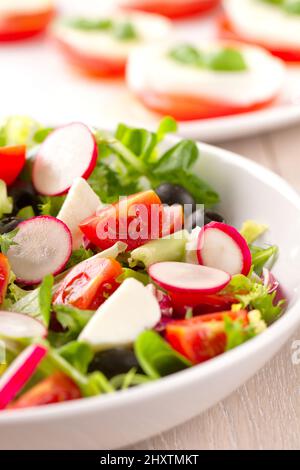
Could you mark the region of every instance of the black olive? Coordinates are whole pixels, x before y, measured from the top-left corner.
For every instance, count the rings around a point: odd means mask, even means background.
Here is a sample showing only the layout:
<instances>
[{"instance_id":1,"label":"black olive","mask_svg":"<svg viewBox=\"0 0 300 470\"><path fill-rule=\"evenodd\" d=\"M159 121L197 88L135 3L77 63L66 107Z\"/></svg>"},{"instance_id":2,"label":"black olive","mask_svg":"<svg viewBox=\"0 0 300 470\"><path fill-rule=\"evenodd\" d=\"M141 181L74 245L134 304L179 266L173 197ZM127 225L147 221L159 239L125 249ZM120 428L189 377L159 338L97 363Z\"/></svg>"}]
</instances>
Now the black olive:
<instances>
[{"instance_id":1,"label":"black olive","mask_svg":"<svg viewBox=\"0 0 300 470\"><path fill-rule=\"evenodd\" d=\"M161 202L168 205L179 204L183 206L188 204L192 206L193 211L196 207L196 201L192 196L186 189L179 185L175 185L170 183L163 183L155 189L155 191L161 200Z\"/></svg>"},{"instance_id":2,"label":"black olive","mask_svg":"<svg viewBox=\"0 0 300 470\"><path fill-rule=\"evenodd\" d=\"M15 229L17 226L23 219L12 216L7 216L9 217L2 218L0 221L0 234L8 233L9 232Z\"/></svg>"},{"instance_id":3,"label":"black olive","mask_svg":"<svg viewBox=\"0 0 300 470\"><path fill-rule=\"evenodd\" d=\"M17 181L9 190L9 196L13 197L14 207L14 213L15 215L18 211L27 206L32 206L36 212L39 202L39 198L31 183L22 181Z\"/></svg>"},{"instance_id":4,"label":"black olive","mask_svg":"<svg viewBox=\"0 0 300 470\"><path fill-rule=\"evenodd\" d=\"M197 226L207 225L209 223L213 221L222 222L224 222L224 218L220 215L216 213L209 211L205 211L204 214L204 218L203 215L203 208L199 208L190 215L186 220L185 226L188 231L190 231Z\"/></svg>"},{"instance_id":5,"label":"black olive","mask_svg":"<svg viewBox=\"0 0 300 470\"><path fill-rule=\"evenodd\" d=\"M109 379L116 375L126 373L134 367L137 368L138 372L142 372L133 351L128 349L122 348L117 348L100 352L96 354L92 362L89 367L89 372L100 371Z\"/></svg>"},{"instance_id":6,"label":"black olive","mask_svg":"<svg viewBox=\"0 0 300 470\"><path fill-rule=\"evenodd\" d=\"M224 223L225 221L225 220L222 215L219 214L211 211L205 211L204 224L206 225L211 222L214 221Z\"/></svg>"}]
</instances>

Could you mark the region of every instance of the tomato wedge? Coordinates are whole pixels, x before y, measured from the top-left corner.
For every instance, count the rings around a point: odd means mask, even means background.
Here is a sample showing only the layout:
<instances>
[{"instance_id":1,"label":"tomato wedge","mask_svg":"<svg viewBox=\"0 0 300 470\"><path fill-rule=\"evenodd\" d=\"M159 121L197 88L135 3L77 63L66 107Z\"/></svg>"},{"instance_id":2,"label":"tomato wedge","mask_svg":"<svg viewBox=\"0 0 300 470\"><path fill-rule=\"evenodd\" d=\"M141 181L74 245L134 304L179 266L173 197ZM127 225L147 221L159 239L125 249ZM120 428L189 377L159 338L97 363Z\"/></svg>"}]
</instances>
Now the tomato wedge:
<instances>
[{"instance_id":1,"label":"tomato wedge","mask_svg":"<svg viewBox=\"0 0 300 470\"><path fill-rule=\"evenodd\" d=\"M130 3L130 5L124 7L127 9L134 9L144 11L144 12L160 14L169 18L173 19L180 18L203 13L217 6L220 2L220 0L172 0L174 1L166 0L135 0Z\"/></svg>"},{"instance_id":2,"label":"tomato wedge","mask_svg":"<svg viewBox=\"0 0 300 470\"><path fill-rule=\"evenodd\" d=\"M18 146L0 147L0 179L4 180L7 185L9 185L13 183L19 175L23 168L25 163L26 155L26 147L22 145Z\"/></svg>"},{"instance_id":3,"label":"tomato wedge","mask_svg":"<svg viewBox=\"0 0 300 470\"><path fill-rule=\"evenodd\" d=\"M218 27L219 35L221 39L228 39L236 41L244 42L255 45L260 46L268 50L270 53L286 62L295 63L300 63L300 49L288 49L276 47L263 43L260 41L255 41L243 36L235 30L234 26L230 20L226 15L222 15L219 19L218 23Z\"/></svg>"},{"instance_id":4,"label":"tomato wedge","mask_svg":"<svg viewBox=\"0 0 300 470\"><path fill-rule=\"evenodd\" d=\"M119 284L116 279L122 274L122 267L119 262L112 258L107 258L93 257L78 264L67 274L62 283L56 292L53 299L53 304L63 304L70 305L85 310L89 309L96 310L106 299L106 298L118 288Z\"/></svg>"},{"instance_id":5,"label":"tomato wedge","mask_svg":"<svg viewBox=\"0 0 300 470\"><path fill-rule=\"evenodd\" d=\"M170 293L173 309L178 313L185 312L187 307L192 307L195 315L227 310L231 308L232 304L239 302L233 295L227 294L196 294L190 293L186 294L182 293Z\"/></svg>"},{"instance_id":6,"label":"tomato wedge","mask_svg":"<svg viewBox=\"0 0 300 470\"><path fill-rule=\"evenodd\" d=\"M92 55L88 54L77 49L68 44L61 39L55 38L56 43L67 60L70 64L79 70L91 76L108 78L124 76L125 72L126 60L112 59L104 56Z\"/></svg>"},{"instance_id":7,"label":"tomato wedge","mask_svg":"<svg viewBox=\"0 0 300 470\"><path fill-rule=\"evenodd\" d=\"M155 91L146 91L137 95L140 101L149 109L161 115L169 115L179 121L187 121L204 119L208 119L256 111L269 105L275 100L276 96L275 96L270 99L246 106L239 106L223 102L219 102L212 99L189 94L183 95L167 93L165 94L159 93Z\"/></svg>"},{"instance_id":8,"label":"tomato wedge","mask_svg":"<svg viewBox=\"0 0 300 470\"><path fill-rule=\"evenodd\" d=\"M54 16L55 12L53 8L45 10L34 13L30 13L10 14L1 18L0 23L0 41L12 41L24 39L31 37L43 31L48 25Z\"/></svg>"},{"instance_id":9,"label":"tomato wedge","mask_svg":"<svg viewBox=\"0 0 300 470\"><path fill-rule=\"evenodd\" d=\"M162 221L163 207L159 198L153 190L144 191L127 197L101 210L96 214L88 218L81 223L79 227L88 240L96 246L103 250L112 246L118 241L123 241L128 245L127 249L130 251L144 244L152 239L160 238L162 234Z\"/></svg>"},{"instance_id":10,"label":"tomato wedge","mask_svg":"<svg viewBox=\"0 0 300 470\"><path fill-rule=\"evenodd\" d=\"M4 300L6 294L8 283L9 283L10 269L9 263L7 258L4 254L0 253L0 306Z\"/></svg>"},{"instance_id":11,"label":"tomato wedge","mask_svg":"<svg viewBox=\"0 0 300 470\"><path fill-rule=\"evenodd\" d=\"M168 323L166 327L166 339L174 349L183 355L195 364L203 362L216 356L221 354L225 351L227 338L224 327L224 317L228 316L234 320L240 318L245 326L248 324L247 310L241 310L237 312L228 311L201 316L186 320L180 320Z\"/></svg>"},{"instance_id":12,"label":"tomato wedge","mask_svg":"<svg viewBox=\"0 0 300 470\"><path fill-rule=\"evenodd\" d=\"M76 384L67 376L61 372L57 372L42 381L26 392L7 408L12 409L18 409L39 406L78 399L82 397L80 390Z\"/></svg>"}]
</instances>

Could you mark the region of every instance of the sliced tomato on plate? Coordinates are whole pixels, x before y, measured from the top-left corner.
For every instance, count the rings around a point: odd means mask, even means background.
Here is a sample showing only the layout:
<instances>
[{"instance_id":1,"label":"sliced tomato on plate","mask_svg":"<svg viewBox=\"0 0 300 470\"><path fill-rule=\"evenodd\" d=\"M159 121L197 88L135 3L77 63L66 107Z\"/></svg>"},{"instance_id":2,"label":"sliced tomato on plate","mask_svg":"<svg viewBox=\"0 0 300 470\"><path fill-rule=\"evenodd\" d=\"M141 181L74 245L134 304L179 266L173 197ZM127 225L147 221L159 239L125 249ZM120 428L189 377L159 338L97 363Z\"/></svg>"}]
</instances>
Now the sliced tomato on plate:
<instances>
[{"instance_id":1,"label":"sliced tomato on plate","mask_svg":"<svg viewBox=\"0 0 300 470\"><path fill-rule=\"evenodd\" d=\"M10 273L10 268L8 260L6 256L2 253L0 253L0 305L1 305L5 297L9 281Z\"/></svg>"},{"instance_id":2,"label":"sliced tomato on plate","mask_svg":"<svg viewBox=\"0 0 300 470\"><path fill-rule=\"evenodd\" d=\"M135 194L122 199L117 203L111 205L101 210L96 214L83 221L79 227L88 240L98 247L103 250L112 246L118 241L122 241L126 243L129 251L140 246L153 239L161 238L162 230L163 207L159 198L152 189L147 191Z\"/></svg>"},{"instance_id":3,"label":"sliced tomato on plate","mask_svg":"<svg viewBox=\"0 0 300 470\"><path fill-rule=\"evenodd\" d=\"M220 0L172 0L174 1L166 0L136 0L131 2L128 6L126 4L126 9L134 9L144 11L144 12L160 14L169 18L174 19L203 13L217 6L220 2Z\"/></svg>"},{"instance_id":4,"label":"sliced tomato on plate","mask_svg":"<svg viewBox=\"0 0 300 470\"><path fill-rule=\"evenodd\" d=\"M11 41L29 38L45 30L48 25L54 16L55 12L53 8L50 8L47 10L28 13L14 13L4 16L0 18L0 41Z\"/></svg>"},{"instance_id":5,"label":"sliced tomato on plate","mask_svg":"<svg viewBox=\"0 0 300 470\"><path fill-rule=\"evenodd\" d=\"M43 380L22 395L13 403L7 408L12 409L19 409L63 402L78 399L82 397L80 390L76 384L67 376L61 372L57 372Z\"/></svg>"},{"instance_id":6,"label":"sliced tomato on plate","mask_svg":"<svg viewBox=\"0 0 300 470\"><path fill-rule=\"evenodd\" d=\"M247 106L240 106L219 101L204 97L188 94L184 95L165 93L160 93L152 91L147 91L138 94L139 100L150 110L162 115L169 115L179 121L187 121L214 118L250 112L256 111L269 105L273 102L276 97Z\"/></svg>"},{"instance_id":7,"label":"sliced tomato on plate","mask_svg":"<svg viewBox=\"0 0 300 470\"><path fill-rule=\"evenodd\" d=\"M123 76L125 72L126 60L109 58L104 56L88 54L72 46L61 39L55 37L55 40L68 62L73 66L82 72L92 76L104 77L109 78Z\"/></svg>"},{"instance_id":8,"label":"sliced tomato on plate","mask_svg":"<svg viewBox=\"0 0 300 470\"><path fill-rule=\"evenodd\" d=\"M116 279L122 274L122 267L119 262L111 258L97 258L93 257L76 265L66 276L56 292L53 299L53 304L63 304L70 305L85 310L96 310L107 298L111 294L118 288L119 284Z\"/></svg>"},{"instance_id":9,"label":"sliced tomato on plate","mask_svg":"<svg viewBox=\"0 0 300 470\"><path fill-rule=\"evenodd\" d=\"M25 163L26 155L26 147L22 145L18 146L0 147L0 179L4 180L7 185L12 184L16 180L23 168Z\"/></svg>"},{"instance_id":10,"label":"sliced tomato on plate","mask_svg":"<svg viewBox=\"0 0 300 470\"><path fill-rule=\"evenodd\" d=\"M227 39L236 41L245 42L254 45L260 46L266 49L273 55L287 62L294 63L300 63L300 47L297 49L282 48L268 45L260 41L256 41L248 38L239 33L235 30L234 26L230 20L226 15L222 15L219 19L218 23L219 35L221 39ZM276 31L275 34L275 39L276 37Z\"/></svg>"},{"instance_id":11,"label":"sliced tomato on plate","mask_svg":"<svg viewBox=\"0 0 300 470\"><path fill-rule=\"evenodd\" d=\"M241 319L243 325L247 326L248 323L247 310L241 310L237 312L228 311L201 316L185 320L180 320L168 323L166 327L166 339L174 349L194 363L200 363L219 355L225 351L226 347L227 338L225 330L224 319L227 316L233 320Z\"/></svg>"}]
</instances>

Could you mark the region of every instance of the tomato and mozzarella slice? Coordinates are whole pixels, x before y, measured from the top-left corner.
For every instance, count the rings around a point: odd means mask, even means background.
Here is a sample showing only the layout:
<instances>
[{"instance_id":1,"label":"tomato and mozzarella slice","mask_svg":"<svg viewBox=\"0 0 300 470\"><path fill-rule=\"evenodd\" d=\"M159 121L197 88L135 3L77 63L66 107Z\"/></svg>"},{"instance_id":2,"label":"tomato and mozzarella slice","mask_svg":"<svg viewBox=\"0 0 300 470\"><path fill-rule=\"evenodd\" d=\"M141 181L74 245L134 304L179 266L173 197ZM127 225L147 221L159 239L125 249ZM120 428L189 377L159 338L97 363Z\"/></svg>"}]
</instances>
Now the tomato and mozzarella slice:
<instances>
[{"instance_id":1,"label":"tomato and mozzarella slice","mask_svg":"<svg viewBox=\"0 0 300 470\"><path fill-rule=\"evenodd\" d=\"M0 41L10 41L28 38L43 31L48 26L54 15L54 8L53 1L49 0L1 0L0 5Z\"/></svg>"},{"instance_id":2,"label":"tomato and mozzarella slice","mask_svg":"<svg viewBox=\"0 0 300 470\"><path fill-rule=\"evenodd\" d=\"M149 42L164 40L169 35L171 28L171 22L162 16L144 13L116 12L110 17L84 18L67 18L57 22L53 28L53 34L62 52L70 64L83 71L89 74L107 77L124 75L127 59L131 51L137 46Z\"/></svg>"},{"instance_id":3,"label":"tomato and mozzarella slice","mask_svg":"<svg viewBox=\"0 0 300 470\"><path fill-rule=\"evenodd\" d=\"M83 237L78 225L84 219L94 214L97 210L101 208L102 204L98 196L92 189L85 179L79 177L74 180L72 185L57 217L59 219L67 225L72 235L73 249L74 250L78 249L83 243Z\"/></svg>"},{"instance_id":4,"label":"tomato and mozzarella slice","mask_svg":"<svg viewBox=\"0 0 300 470\"><path fill-rule=\"evenodd\" d=\"M138 281L130 277L124 281L118 289L97 311L79 336L79 340L88 343L95 350L109 349L111 347L131 345L140 333L147 329L151 329L159 322L161 315L159 303L154 295Z\"/></svg>"},{"instance_id":5,"label":"tomato and mozzarella slice","mask_svg":"<svg viewBox=\"0 0 300 470\"><path fill-rule=\"evenodd\" d=\"M259 45L266 48L273 54L288 62L300 62L300 17L299 13L295 14L283 8L279 3L260 0L224 0L223 4L225 12L225 16L220 19L220 33L223 38L227 38L239 40Z\"/></svg>"},{"instance_id":6,"label":"tomato and mozzarella slice","mask_svg":"<svg viewBox=\"0 0 300 470\"><path fill-rule=\"evenodd\" d=\"M246 68L242 70L217 70L207 67L184 62L184 57L180 62L169 55L174 45L147 46L134 50L129 59L127 70L127 83L130 89L145 106L151 110L163 115L170 115L179 121L183 121L212 118L252 111L270 104L278 94L281 88L285 73L284 63L261 48L235 43L217 43L209 45L205 43L188 47L206 54L228 48L238 51L242 56Z\"/></svg>"},{"instance_id":7,"label":"tomato and mozzarella slice","mask_svg":"<svg viewBox=\"0 0 300 470\"><path fill-rule=\"evenodd\" d=\"M220 2L220 0L118 0L117 4L121 7L128 9L140 10L145 12L161 14L172 19L180 18L203 13L217 6Z\"/></svg>"}]
</instances>

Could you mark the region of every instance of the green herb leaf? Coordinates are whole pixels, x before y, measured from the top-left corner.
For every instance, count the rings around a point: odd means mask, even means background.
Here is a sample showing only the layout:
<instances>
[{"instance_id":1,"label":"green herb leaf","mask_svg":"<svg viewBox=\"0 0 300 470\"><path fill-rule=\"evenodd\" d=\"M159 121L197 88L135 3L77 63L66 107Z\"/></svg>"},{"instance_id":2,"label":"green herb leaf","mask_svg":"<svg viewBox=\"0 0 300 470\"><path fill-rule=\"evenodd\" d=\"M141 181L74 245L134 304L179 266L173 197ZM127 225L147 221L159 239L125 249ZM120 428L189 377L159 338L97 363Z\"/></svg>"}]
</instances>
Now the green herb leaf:
<instances>
[{"instance_id":1,"label":"green herb leaf","mask_svg":"<svg viewBox=\"0 0 300 470\"><path fill-rule=\"evenodd\" d=\"M228 47L219 51L214 54L212 54L209 60L209 68L215 71L222 72L241 72L247 70L247 65L242 53L238 50L232 47Z\"/></svg>"},{"instance_id":2,"label":"green herb leaf","mask_svg":"<svg viewBox=\"0 0 300 470\"><path fill-rule=\"evenodd\" d=\"M143 370L150 378L155 379L177 372L191 366L191 363L184 357L171 348L169 344L161 338L161 336L153 331L146 331L141 333L136 340L134 347L135 354L140 365Z\"/></svg>"},{"instance_id":3,"label":"green herb leaf","mask_svg":"<svg viewBox=\"0 0 300 470\"><path fill-rule=\"evenodd\" d=\"M56 315L56 319L65 330L64 332L56 332L50 331L48 337L50 342L52 346L59 347L69 342L70 341L75 340L94 314L94 311L90 310L83 310L67 305L53 305L52 308Z\"/></svg>"},{"instance_id":4,"label":"green herb leaf","mask_svg":"<svg viewBox=\"0 0 300 470\"><path fill-rule=\"evenodd\" d=\"M18 228L17 228L12 231L7 233L5 233L0 235L0 248L2 253L5 254L7 253L10 247L17 244L14 240L14 239L18 232Z\"/></svg>"},{"instance_id":5,"label":"green herb leaf","mask_svg":"<svg viewBox=\"0 0 300 470\"><path fill-rule=\"evenodd\" d=\"M111 30L113 26L113 24L112 20L108 19L104 19L80 18L74 18L76 19L71 19L66 21L66 25L70 26L70 27L84 31L104 31Z\"/></svg>"},{"instance_id":6,"label":"green herb leaf","mask_svg":"<svg viewBox=\"0 0 300 470\"><path fill-rule=\"evenodd\" d=\"M132 23L128 22L124 22L120 23L116 22L113 26L112 32L114 37L119 40L122 41L127 41L134 40L138 38L138 33L136 29Z\"/></svg>"},{"instance_id":7,"label":"green herb leaf","mask_svg":"<svg viewBox=\"0 0 300 470\"><path fill-rule=\"evenodd\" d=\"M58 349L59 354L65 359L74 367L82 373L86 374L88 370L88 367L94 356L93 352L89 345L85 343L77 341L72 341Z\"/></svg>"},{"instance_id":8,"label":"green herb leaf","mask_svg":"<svg viewBox=\"0 0 300 470\"><path fill-rule=\"evenodd\" d=\"M41 215L49 215L55 217L57 216L63 204L66 197L67 196L52 196L54 197L46 196L40 196L41 202L38 206Z\"/></svg>"},{"instance_id":9,"label":"green herb leaf","mask_svg":"<svg viewBox=\"0 0 300 470\"><path fill-rule=\"evenodd\" d=\"M11 197L8 197L7 192L7 187L5 182L4 181L0 179L0 218L2 218L4 214L11 214L13 209L13 201Z\"/></svg>"},{"instance_id":10,"label":"green herb leaf","mask_svg":"<svg viewBox=\"0 0 300 470\"><path fill-rule=\"evenodd\" d=\"M258 223L252 220L248 220L244 222L240 231L240 234L244 237L248 244L251 244L256 240L268 230L268 226L263 224Z\"/></svg>"},{"instance_id":11,"label":"green herb leaf","mask_svg":"<svg viewBox=\"0 0 300 470\"><path fill-rule=\"evenodd\" d=\"M242 344L255 336L255 332L250 328L245 327L241 319L232 320L229 316L225 316L224 321L224 325L226 336L226 351L233 349L238 346Z\"/></svg>"},{"instance_id":12,"label":"green herb leaf","mask_svg":"<svg viewBox=\"0 0 300 470\"><path fill-rule=\"evenodd\" d=\"M66 266L66 270L71 268L83 261L87 260L88 259L94 255L93 251L90 249L86 249L82 247L78 249L73 251L69 260Z\"/></svg>"},{"instance_id":13,"label":"green herb leaf","mask_svg":"<svg viewBox=\"0 0 300 470\"><path fill-rule=\"evenodd\" d=\"M264 266L267 264L273 264L275 261L278 254L278 247L274 245L267 248L263 248L254 246L252 245L250 248L252 255L252 264L253 268L258 275L260 275Z\"/></svg>"},{"instance_id":14,"label":"green herb leaf","mask_svg":"<svg viewBox=\"0 0 300 470\"><path fill-rule=\"evenodd\" d=\"M34 210L32 206L27 206L25 207L24 207L18 211L17 216L18 217L22 219L29 219L35 216L35 214Z\"/></svg>"},{"instance_id":15,"label":"green herb leaf","mask_svg":"<svg viewBox=\"0 0 300 470\"><path fill-rule=\"evenodd\" d=\"M38 294L40 314L42 318L44 323L47 327L49 326L51 310L52 296L52 292L54 281L54 277L50 274L46 276L45 276L39 288L39 292Z\"/></svg>"}]
</instances>

